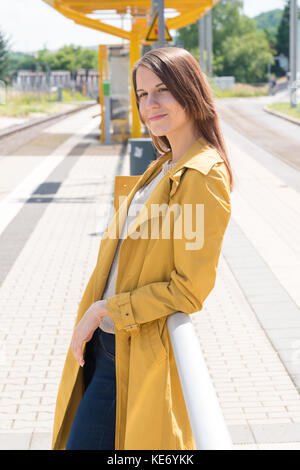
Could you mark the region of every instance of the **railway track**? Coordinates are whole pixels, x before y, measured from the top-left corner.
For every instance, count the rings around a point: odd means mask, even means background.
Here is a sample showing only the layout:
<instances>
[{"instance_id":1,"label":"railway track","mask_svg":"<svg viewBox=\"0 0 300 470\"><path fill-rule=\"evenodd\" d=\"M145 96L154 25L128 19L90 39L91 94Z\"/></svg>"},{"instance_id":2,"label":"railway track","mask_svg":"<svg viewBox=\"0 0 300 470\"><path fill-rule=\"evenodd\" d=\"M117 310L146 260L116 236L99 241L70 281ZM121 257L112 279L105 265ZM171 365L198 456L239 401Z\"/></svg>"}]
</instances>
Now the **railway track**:
<instances>
[{"instance_id":1,"label":"railway track","mask_svg":"<svg viewBox=\"0 0 300 470\"><path fill-rule=\"evenodd\" d=\"M0 130L0 157L7 156L9 155L21 146L32 139L40 135L42 131L50 125L60 121L71 115L91 107L99 105L95 100L73 109L54 114L41 118L36 119L4 129Z\"/></svg>"}]
</instances>

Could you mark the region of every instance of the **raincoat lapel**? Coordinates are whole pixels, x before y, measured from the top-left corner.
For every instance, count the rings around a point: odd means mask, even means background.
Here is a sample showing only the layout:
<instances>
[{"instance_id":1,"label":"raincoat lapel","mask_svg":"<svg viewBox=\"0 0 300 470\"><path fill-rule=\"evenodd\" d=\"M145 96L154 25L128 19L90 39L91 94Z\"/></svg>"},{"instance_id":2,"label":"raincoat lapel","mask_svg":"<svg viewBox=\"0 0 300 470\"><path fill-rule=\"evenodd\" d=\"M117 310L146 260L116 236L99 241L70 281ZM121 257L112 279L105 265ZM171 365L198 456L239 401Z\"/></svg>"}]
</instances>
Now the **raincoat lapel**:
<instances>
[{"instance_id":1,"label":"raincoat lapel","mask_svg":"<svg viewBox=\"0 0 300 470\"><path fill-rule=\"evenodd\" d=\"M149 182L160 172L162 164L169 158L169 153L168 153L154 163L154 165L146 170L142 176L115 176L115 183L114 206L118 208L115 212L110 223L109 224L106 231L103 235L103 239L108 238L116 241L116 247L120 235L121 235L123 226L126 218L129 207L134 196L139 189L147 183ZM123 177L127 188L127 192L121 190L122 186L122 181ZM137 217L141 221L145 220L144 215L144 210L142 215L140 212ZM129 234L128 235L124 238L128 238Z\"/></svg>"},{"instance_id":2,"label":"raincoat lapel","mask_svg":"<svg viewBox=\"0 0 300 470\"><path fill-rule=\"evenodd\" d=\"M102 295L105 285L115 254L122 231L123 226L125 222L128 210L135 193L145 184L156 176L159 172L162 164L169 158L169 154L165 154L162 158L158 160L141 175L135 175L127 176L119 175L115 177L114 198L114 206L115 210L111 220L103 234L98 255L95 279L95 284L94 301L98 300ZM128 235L124 238L129 238Z\"/></svg>"}]
</instances>

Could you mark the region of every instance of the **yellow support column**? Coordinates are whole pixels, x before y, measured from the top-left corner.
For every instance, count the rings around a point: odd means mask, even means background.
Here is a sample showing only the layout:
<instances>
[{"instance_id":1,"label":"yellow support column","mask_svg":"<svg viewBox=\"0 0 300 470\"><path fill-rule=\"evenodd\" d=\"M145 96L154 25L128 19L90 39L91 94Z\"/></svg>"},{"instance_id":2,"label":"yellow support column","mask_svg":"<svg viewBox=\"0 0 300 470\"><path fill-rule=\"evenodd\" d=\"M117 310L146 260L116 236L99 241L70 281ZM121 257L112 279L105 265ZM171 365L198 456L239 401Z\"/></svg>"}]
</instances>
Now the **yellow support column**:
<instances>
[{"instance_id":1,"label":"yellow support column","mask_svg":"<svg viewBox=\"0 0 300 470\"><path fill-rule=\"evenodd\" d=\"M131 134L132 138L136 138L141 137L141 129L137 106L136 105L133 85L132 80L132 70L135 63L139 60L140 56L139 43L139 39L137 31L132 31L130 39L130 73L131 95L131 107L132 125Z\"/></svg>"},{"instance_id":2,"label":"yellow support column","mask_svg":"<svg viewBox=\"0 0 300 470\"><path fill-rule=\"evenodd\" d=\"M99 94L100 114L101 119L100 126L100 132L101 130L100 141L104 143L104 105L103 84L103 46L100 45L98 50L99 54Z\"/></svg>"}]
</instances>

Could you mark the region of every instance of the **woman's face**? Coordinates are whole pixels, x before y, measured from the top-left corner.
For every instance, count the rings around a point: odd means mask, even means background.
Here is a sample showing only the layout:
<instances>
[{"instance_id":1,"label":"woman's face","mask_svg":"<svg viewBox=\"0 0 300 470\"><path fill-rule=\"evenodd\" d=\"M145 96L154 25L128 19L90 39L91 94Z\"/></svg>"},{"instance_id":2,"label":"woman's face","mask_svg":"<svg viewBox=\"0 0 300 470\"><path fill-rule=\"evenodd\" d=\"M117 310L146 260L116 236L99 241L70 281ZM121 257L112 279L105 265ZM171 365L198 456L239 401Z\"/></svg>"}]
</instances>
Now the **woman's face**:
<instances>
[{"instance_id":1,"label":"woman's face","mask_svg":"<svg viewBox=\"0 0 300 470\"><path fill-rule=\"evenodd\" d=\"M139 98L139 108L141 116L145 124L154 136L168 136L178 131L182 127L183 129L189 119L182 106L178 103L170 92L162 82L160 78L150 70L143 66L139 66L137 70L136 76L137 94ZM153 117L158 116L157 119Z\"/></svg>"}]
</instances>

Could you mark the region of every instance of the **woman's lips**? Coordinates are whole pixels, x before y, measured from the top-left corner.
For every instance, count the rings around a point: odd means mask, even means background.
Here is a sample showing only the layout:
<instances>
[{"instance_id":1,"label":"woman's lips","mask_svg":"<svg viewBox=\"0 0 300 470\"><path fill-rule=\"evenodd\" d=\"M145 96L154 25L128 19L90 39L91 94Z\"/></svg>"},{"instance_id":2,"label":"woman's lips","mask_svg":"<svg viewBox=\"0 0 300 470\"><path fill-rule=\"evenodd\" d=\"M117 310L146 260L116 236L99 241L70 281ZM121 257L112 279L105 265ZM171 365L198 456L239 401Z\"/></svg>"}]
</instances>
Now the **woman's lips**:
<instances>
[{"instance_id":1,"label":"woman's lips","mask_svg":"<svg viewBox=\"0 0 300 470\"><path fill-rule=\"evenodd\" d=\"M154 120L158 120L166 116L168 114L164 114L156 116L148 119L150 119L150 121Z\"/></svg>"}]
</instances>

